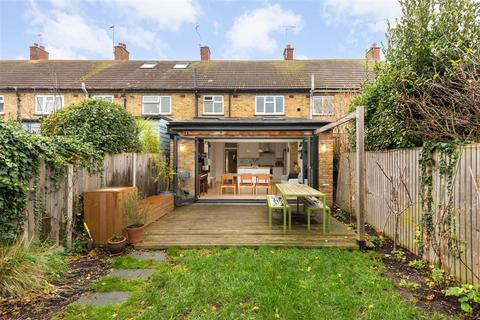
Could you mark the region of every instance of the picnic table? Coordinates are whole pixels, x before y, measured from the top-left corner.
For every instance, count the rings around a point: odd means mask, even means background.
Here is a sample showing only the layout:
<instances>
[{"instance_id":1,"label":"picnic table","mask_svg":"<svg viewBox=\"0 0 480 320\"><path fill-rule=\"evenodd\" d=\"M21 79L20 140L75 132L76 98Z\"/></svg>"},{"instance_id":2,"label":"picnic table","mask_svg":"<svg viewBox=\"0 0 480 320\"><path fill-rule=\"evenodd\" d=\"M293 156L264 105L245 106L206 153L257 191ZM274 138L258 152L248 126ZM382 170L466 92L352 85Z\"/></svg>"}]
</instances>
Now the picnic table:
<instances>
[{"instance_id":1,"label":"picnic table","mask_svg":"<svg viewBox=\"0 0 480 320\"><path fill-rule=\"evenodd\" d=\"M304 197L306 198L311 197L318 198L323 204L323 215L325 216L327 208L326 201L326 195L323 193L305 184L275 184L278 191L286 201L290 198L296 197L297 213L298 215L299 211L299 198Z\"/></svg>"}]
</instances>

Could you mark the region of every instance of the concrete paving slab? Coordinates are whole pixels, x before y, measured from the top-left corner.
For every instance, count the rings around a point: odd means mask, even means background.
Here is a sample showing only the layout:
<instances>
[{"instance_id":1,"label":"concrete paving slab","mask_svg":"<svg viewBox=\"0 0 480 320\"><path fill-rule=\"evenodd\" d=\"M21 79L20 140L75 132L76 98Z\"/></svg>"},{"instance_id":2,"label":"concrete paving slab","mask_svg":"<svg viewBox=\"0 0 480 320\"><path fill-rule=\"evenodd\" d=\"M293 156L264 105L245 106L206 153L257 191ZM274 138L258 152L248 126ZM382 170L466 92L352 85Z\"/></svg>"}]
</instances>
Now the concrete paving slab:
<instances>
[{"instance_id":1,"label":"concrete paving slab","mask_svg":"<svg viewBox=\"0 0 480 320\"><path fill-rule=\"evenodd\" d=\"M132 279L136 278L145 279L149 278L151 275L155 270L153 269L115 269L108 275L112 276L117 277L124 279Z\"/></svg>"},{"instance_id":2,"label":"concrete paving slab","mask_svg":"<svg viewBox=\"0 0 480 320\"><path fill-rule=\"evenodd\" d=\"M110 292L95 292L86 294L82 296L75 302L72 304L83 305L88 305L103 306L113 304L122 303L126 301L130 296L132 292L126 291L112 291Z\"/></svg>"},{"instance_id":3,"label":"concrete paving slab","mask_svg":"<svg viewBox=\"0 0 480 320\"><path fill-rule=\"evenodd\" d=\"M166 253L162 251L135 251L131 253L130 252L129 256L140 260L152 260L161 262L166 260Z\"/></svg>"}]
</instances>

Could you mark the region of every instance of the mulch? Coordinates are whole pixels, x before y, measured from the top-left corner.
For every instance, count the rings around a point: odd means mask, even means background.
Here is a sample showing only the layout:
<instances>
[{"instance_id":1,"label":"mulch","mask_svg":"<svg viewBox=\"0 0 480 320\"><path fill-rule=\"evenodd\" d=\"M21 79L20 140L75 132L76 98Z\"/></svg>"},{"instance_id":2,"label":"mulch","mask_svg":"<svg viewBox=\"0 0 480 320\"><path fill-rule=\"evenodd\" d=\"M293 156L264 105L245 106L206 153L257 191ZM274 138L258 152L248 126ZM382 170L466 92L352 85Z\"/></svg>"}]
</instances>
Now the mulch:
<instances>
[{"instance_id":1,"label":"mulch","mask_svg":"<svg viewBox=\"0 0 480 320\"><path fill-rule=\"evenodd\" d=\"M36 292L17 298L0 300L0 319L51 319L53 316L61 314L66 306L78 299L80 295L85 292L90 291L89 286L91 282L107 273L108 269L105 259L107 255L101 251L93 251L89 254L72 257L68 263L67 272L58 279L51 282L50 287L41 292Z\"/></svg>"},{"instance_id":2,"label":"mulch","mask_svg":"<svg viewBox=\"0 0 480 320\"><path fill-rule=\"evenodd\" d=\"M456 297L446 297L441 290L446 288L438 287L430 288L424 279L431 277L430 268L418 269L409 266L408 263L415 260L422 260L420 257L397 245L397 250L401 250L405 253L404 258L400 260L392 254L393 248L393 241L385 236L385 244L381 247L376 246L373 250L382 254L382 261L385 265L385 275L393 280L396 288L404 300L410 303L414 300L414 305L429 314L435 312L437 312L449 317L457 317L468 320L480 320L480 306L476 304L472 313L468 314L462 311ZM333 215L339 220L347 224L351 224L355 222L355 218L338 208L335 208ZM421 285L417 289L401 287L399 284L402 279L408 279L409 282L414 282ZM377 232L371 225L366 225L366 233L371 236L377 236ZM450 279L450 286L455 286L460 285L455 281Z\"/></svg>"}]
</instances>

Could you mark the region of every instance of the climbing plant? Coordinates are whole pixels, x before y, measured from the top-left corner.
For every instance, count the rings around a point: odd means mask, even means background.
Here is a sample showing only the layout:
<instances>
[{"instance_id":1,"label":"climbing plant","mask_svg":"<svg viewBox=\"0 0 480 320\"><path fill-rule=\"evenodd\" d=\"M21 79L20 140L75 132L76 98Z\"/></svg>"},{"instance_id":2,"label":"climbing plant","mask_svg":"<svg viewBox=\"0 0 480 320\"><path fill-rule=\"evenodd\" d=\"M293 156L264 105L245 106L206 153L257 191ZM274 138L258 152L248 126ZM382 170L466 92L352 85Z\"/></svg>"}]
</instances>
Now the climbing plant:
<instances>
[{"instance_id":1,"label":"climbing plant","mask_svg":"<svg viewBox=\"0 0 480 320\"><path fill-rule=\"evenodd\" d=\"M423 146L420 153L419 163L420 171L420 190L422 201L423 211L421 223L417 230L415 241L422 255L431 247L435 254L441 267L445 266L446 258L451 257L458 257L462 251L462 243L457 234L453 203L453 190L455 178L455 172L459 156L458 146L462 144L460 141L447 142L427 141ZM433 190L433 178L434 172L438 172L441 180L446 182L442 188L442 201L438 200L438 203L434 203ZM434 157L434 152L438 152L439 157L437 162Z\"/></svg>"},{"instance_id":2,"label":"climbing plant","mask_svg":"<svg viewBox=\"0 0 480 320\"><path fill-rule=\"evenodd\" d=\"M52 173L51 178L54 182L60 181L66 166L70 164L77 164L87 168L92 172L96 170L103 161L103 153L97 150L90 145L72 137L64 137L60 136L48 137L30 134L18 127L15 123L0 121L0 244L11 243L15 241L24 221L24 216L23 212L26 204L26 198L30 182L33 181L34 187L38 182L37 175L40 161L44 160ZM35 201L34 208L36 219L40 220L45 210L41 202Z\"/></svg>"}]
</instances>

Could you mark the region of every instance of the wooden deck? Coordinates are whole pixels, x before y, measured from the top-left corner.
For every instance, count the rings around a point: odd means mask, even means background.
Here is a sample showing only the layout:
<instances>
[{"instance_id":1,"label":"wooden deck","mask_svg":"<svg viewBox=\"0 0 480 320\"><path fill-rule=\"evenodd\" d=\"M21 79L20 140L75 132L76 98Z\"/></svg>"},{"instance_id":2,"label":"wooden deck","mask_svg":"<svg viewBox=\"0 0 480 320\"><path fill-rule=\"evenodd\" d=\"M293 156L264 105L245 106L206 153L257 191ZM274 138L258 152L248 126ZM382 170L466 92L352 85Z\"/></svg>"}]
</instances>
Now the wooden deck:
<instances>
[{"instance_id":1,"label":"wooden deck","mask_svg":"<svg viewBox=\"0 0 480 320\"><path fill-rule=\"evenodd\" d=\"M292 228L284 233L281 213L274 214L271 229L268 225L268 213L265 205L217 205L195 204L177 208L146 228L145 235L145 241L134 246L141 249L158 249L172 247L184 247L233 246L261 246L265 245L274 246L303 247L339 247L352 249L357 248L355 233L347 229L343 224L332 218L330 233L322 233L322 224L312 221L311 231L307 231L306 220L304 215L294 213L292 217Z\"/></svg>"}]
</instances>

